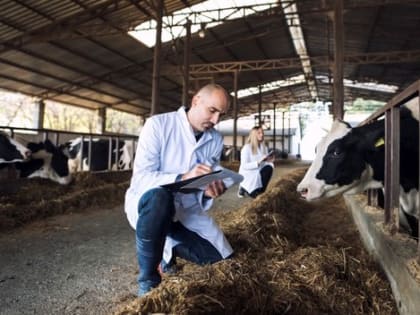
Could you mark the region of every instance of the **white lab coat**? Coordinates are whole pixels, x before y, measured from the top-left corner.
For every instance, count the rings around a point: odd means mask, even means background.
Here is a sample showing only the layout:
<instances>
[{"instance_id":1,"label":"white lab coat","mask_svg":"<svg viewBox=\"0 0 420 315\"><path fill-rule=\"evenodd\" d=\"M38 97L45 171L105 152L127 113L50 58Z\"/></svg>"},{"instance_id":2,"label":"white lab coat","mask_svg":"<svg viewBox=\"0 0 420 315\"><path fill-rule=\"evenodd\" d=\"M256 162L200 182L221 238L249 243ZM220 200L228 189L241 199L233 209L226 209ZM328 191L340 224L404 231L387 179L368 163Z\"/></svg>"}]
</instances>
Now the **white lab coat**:
<instances>
[{"instance_id":1,"label":"white lab coat","mask_svg":"<svg viewBox=\"0 0 420 315\"><path fill-rule=\"evenodd\" d=\"M244 180L240 184L248 193L252 193L254 190L262 187L262 182L261 178L260 171L264 166L269 165L274 168L274 164L270 162L262 162L258 167L258 162L262 160L264 156L268 155L268 149L266 145L262 144L259 146L255 155L252 152L251 144L246 143L241 150L241 161L239 171L240 174L244 176Z\"/></svg>"},{"instance_id":2,"label":"white lab coat","mask_svg":"<svg viewBox=\"0 0 420 315\"><path fill-rule=\"evenodd\" d=\"M149 190L164 184L175 182L177 176L190 170L198 163L203 163L214 166L215 161L219 162L223 144L223 139L220 133L213 129L205 131L200 139L196 141L192 128L188 121L185 108L181 107L178 111L156 115L149 118L142 129L140 135L133 168L133 173L130 185L125 196L125 210L130 225L135 229L137 224L138 214L138 203L143 194ZM175 221L179 221L188 229L195 232L214 245L224 259L232 254L233 250L215 221L206 213L213 203L213 199L203 199L203 192L187 194L175 193ZM163 256L168 263L172 254L172 248L179 243L167 236Z\"/></svg>"}]
</instances>

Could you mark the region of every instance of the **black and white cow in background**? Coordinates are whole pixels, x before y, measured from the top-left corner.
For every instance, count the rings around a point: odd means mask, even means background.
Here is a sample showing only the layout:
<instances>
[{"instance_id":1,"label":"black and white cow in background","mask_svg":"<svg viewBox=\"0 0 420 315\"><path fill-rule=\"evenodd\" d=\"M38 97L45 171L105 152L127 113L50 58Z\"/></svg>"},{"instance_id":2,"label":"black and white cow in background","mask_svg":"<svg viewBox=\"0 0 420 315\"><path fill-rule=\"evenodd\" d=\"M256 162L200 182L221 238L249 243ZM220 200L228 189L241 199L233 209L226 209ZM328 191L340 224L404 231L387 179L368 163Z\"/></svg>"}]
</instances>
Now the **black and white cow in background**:
<instances>
[{"instance_id":1,"label":"black and white cow in background","mask_svg":"<svg viewBox=\"0 0 420 315\"><path fill-rule=\"evenodd\" d=\"M69 171L68 164L68 158L59 147L55 146L48 138L43 142L37 143L29 142L26 147L32 152L31 157L28 161L20 162L15 163L16 169L20 171L20 177L27 178L31 178L38 177L48 179L63 185L69 184L72 180L72 176Z\"/></svg>"},{"instance_id":2,"label":"black and white cow in background","mask_svg":"<svg viewBox=\"0 0 420 315\"><path fill-rule=\"evenodd\" d=\"M0 165L3 165L7 163L11 163L28 160L30 158L31 152L29 149L17 141L13 139L6 133L0 131Z\"/></svg>"},{"instance_id":3,"label":"black and white cow in background","mask_svg":"<svg viewBox=\"0 0 420 315\"><path fill-rule=\"evenodd\" d=\"M0 132L0 169L6 167L11 168L19 173L19 177L24 178L30 178L39 177L49 179L63 185L69 184L72 180L72 176L69 172L68 165L68 159L59 148L52 144L48 139L43 142L37 143L29 142L26 146L19 142L9 137L7 134Z\"/></svg>"},{"instance_id":4,"label":"black and white cow in background","mask_svg":"<svg viewBox=\"0 0 420 315\"><path fill-rule=\"evenodd\" d=\"M311 201L341 194L354 194L362 192L368 189L384 188L384 162L385 158L384 131L384 120L379 120L370 124L352 128L347 123L335 120L330 131L320 142L317 146L316 156L301 182L297 185L297 190L305 200ZM400 141L400 225L412 235L417 237L418 231L419 205L417 199L419 167L418 112L418 106L415 102L401 108L400 115L401 120Z\"/></svg>"},{"instance_id":5,"label":"black and white cow in background","mask_svg":"<svg viewBox=\"0 0 420 315\"><path fill-rule=\"evenodd\" d=\"M117 149L117 141L112 138L111 145L111 153L110 150L110 141L107 139L92 139L91 144L91 158L90 162L88 161L89 143L89 139L83 139L83 153L81 149L82 139L83 138L79 137L68 142L62 146L64 152L69 158L69 168L71 173L83 170L80 161L82 160L84 171L90 170L91 171L103 171L109 169L109 158L111 158L111 170L127 170L131 169L133 157L133 145L132 141L119 140ZM118 152L118 157L116 157L116 152Z\"/></svg>"}]
</instances>

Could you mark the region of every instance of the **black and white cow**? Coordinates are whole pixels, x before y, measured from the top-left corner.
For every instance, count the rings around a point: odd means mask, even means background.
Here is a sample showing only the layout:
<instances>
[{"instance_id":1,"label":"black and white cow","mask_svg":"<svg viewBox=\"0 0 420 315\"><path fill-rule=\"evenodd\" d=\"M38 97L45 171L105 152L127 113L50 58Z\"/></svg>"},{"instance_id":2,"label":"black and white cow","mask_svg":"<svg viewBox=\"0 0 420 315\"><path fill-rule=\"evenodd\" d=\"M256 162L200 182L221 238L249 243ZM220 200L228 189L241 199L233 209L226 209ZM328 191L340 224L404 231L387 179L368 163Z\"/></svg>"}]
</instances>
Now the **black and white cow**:
<instances>
[{"instance_id":1,"label":"black and white cow","mask_svg":"<svg viewBox=\"0 0 420 315\"><path fill-rule=\"evenodd\" d=\"M83 170L102 171L109 169L109 158L111 163L110 170L127 170L131 169L133 156L133 145L131 141L118 140L118 150L117 147L117 141L113 138L110 145L110 140L104 139L92 139L91 144L91 154L90 161L88 161L89 143L88 139L83 139L83 153L81 149L82 145L82 138L80 137L70 141L63 145L63 150L69 158L69 168L72 173L82 170L81 160L83 164ZM116 151L118 155L116 158Z\"/></svg>"},{"instance_id":2,"label":"black and white cow","mask_svg":"<svg viewBox=\"0 0 420 315\"><path fill-rule=\"evenodd\" d=\"M68 166L68 157L56 146L48 139L43 142L37 143L29 142L26 147L32 152L30 160L15 163L15 168L20 172L20 177L27 178L33 178L37 177L49 179L60 184L65 185L69 184L72 180L72 176L69 171Z\"/></svg>"},{"instance_id":3,"label":"black and white cow","mask_svg":"<svg viewBox=\"0 0 420 315\"><path fill-rule=\"evenodd\" d=\"M384 162L385 158L384 131L384 120L379 120L370 124L352 128L347 123L336 120L333 124L331 130L320 142L317 146L316 156L301 182L297 185L297 190L305 200L311 201L341 194L355 194L366 190L384 187ZM417 199L419 167L418 112L415 105L401 108L400 115L401 120L400 143L400 223L402 227L408 229L409 234L418 235L418 223L413 223L413 215L418 221L419 215L419 205Z\"/></svg>"},{"instance_id":4,"label":"black and white cow","mask_svg":"<svg viewBox=\"0 0 420 315\"><path fill-rule=\"evenodd\" d=\"M8 163L12 163L20 161L24 161L30 159L31 151L26 147L17 141L13 139L6 133L0 131L0 165Z\"/></svg>"}]
</instances>

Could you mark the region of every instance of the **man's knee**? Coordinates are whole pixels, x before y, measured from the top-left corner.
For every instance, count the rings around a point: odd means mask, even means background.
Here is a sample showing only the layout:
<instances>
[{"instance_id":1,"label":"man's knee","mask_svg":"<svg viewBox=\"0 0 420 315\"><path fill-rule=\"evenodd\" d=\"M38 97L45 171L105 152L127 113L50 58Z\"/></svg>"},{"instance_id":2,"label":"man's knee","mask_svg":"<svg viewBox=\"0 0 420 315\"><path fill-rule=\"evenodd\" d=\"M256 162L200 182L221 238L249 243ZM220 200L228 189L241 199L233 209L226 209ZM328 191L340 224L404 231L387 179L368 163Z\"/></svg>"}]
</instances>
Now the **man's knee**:
<instances>
[{"instance_id":1,"label":"man's knee","mask_svg":"<svg viewBox=\"0 0 420 315\"><path fill-rule=\"evenodd\" d=\"M146 192L142 197L139 202L138 209L139 217L144 216L150 213L157 217L163 216L164 217L168 216L172 217L175 211L173 194L168 190L159 186L158 188L154 188Z\"/></svg>"},{"instance_id":2,"label":"man's knee","mask_svg":"<svg viewBox=\"0 0 420 315\"><path fill-rule=\"evenodd\" d=\"M153 200L157 199L162 201L169 200L173 201L173 194L167 189L162 187L159 187L151 189L144 193L142 199Z\"/></svg>"}]
</instances>

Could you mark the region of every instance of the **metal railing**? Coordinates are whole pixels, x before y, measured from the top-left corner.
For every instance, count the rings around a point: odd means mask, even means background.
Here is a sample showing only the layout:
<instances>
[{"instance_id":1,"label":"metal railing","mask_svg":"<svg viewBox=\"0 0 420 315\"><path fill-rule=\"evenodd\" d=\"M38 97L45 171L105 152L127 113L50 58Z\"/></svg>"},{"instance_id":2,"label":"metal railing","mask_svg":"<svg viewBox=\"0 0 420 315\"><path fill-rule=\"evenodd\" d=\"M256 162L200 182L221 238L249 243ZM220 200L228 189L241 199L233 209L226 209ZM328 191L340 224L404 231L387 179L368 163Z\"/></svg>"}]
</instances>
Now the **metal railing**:
<instances>
[{"instance_id":1,"label":"metal railing","mask_svg":"<svg viewBox=\"0 0 420 315\"><path fill-rule=\"evenodd\" d=\"M42 129L7 126L0 126L0 129L9 133L11 137L19 141L18 137L26 142L39 142L48 139L57 146L62 145L69 141L81 137L80 152L83 152L84 140L87 140L88 144L88 152L87 157L88 165L91 165L92 155L92 142L96 139L108 139L109 143L108 157L108 169L104 171L113 171L112 166L112 155L113 141L116 149L115 152L115 160L118 166L118 160L119 143L122 141L131 141L132 149L130 153L131 157L131 162L128 169L132 169L138 136L110 133L102 134L78 132L56 130L50 129ZM83 162L83 155L80 153L79 162L81 167L81 171L84 171ZM117 166L115 170L119 170Z\"/></svg>"},{"instance_id":2,"label":"metal railing","mask_svg":"<svg viewBox=\"0 0 420 315\"><path fill-rule=\"evenodd\" d=\"M413 83L400 93L394 97L383 107L364 120L360 125L364 125L384 117L385 121L385 156L384 179L384 220L386 225L393 234L400 229L399 218L399 213L400 203L399 199L400 191L400 129L405 127L400 125L400 107L410 101L417 101L416 108L418 112L416 118L419 119L420 107L420 80ZM370 190L368 194L368 203L373 206L377 206L377 191ZM417 204L420 204L420 173L419 178L417 198ZM420 262L420 241L419 243L417 260ZM420 127L419 130L419 142L411 145L420 147ZM420 171L420 155L418 163ZM420 209L416 209L418 214ZM420 227L420 219L419 221L419 229Z\"/></svg>"}]
</instances>

